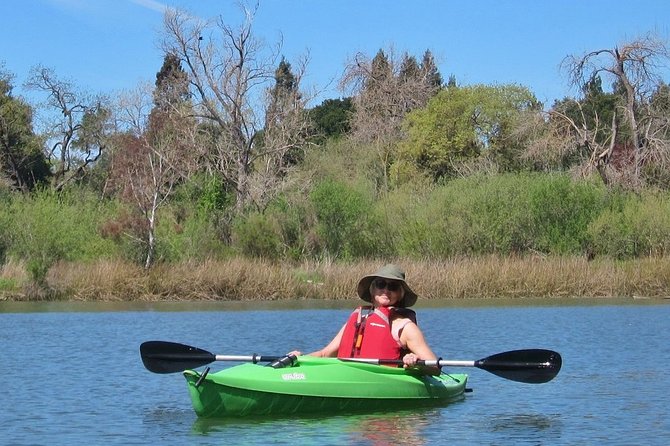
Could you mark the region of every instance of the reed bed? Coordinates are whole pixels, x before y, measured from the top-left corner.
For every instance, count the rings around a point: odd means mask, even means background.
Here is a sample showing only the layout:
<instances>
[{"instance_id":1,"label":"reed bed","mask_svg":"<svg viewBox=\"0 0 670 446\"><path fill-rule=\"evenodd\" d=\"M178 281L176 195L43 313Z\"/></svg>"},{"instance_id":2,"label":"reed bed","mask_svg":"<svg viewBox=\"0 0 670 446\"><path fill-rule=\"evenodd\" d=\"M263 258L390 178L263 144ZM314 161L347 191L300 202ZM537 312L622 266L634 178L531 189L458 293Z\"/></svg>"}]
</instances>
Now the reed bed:
<instances>
[{"instance_id":1,"label":"reed bed","mask_svg":"<svg viewBox=\"0 0 670 446\"><path fill-rule=\"evenodd\" d=\"M151 301L218 300L225 301L304 299L340 300L356 299L356 284L363 275L373 272L385 263L397 263L406 270L408 283L424 299L513 298L563 298L567 297L604 298L667 298L670 294L670 258L649 258L626 261L600 260L589 261L582 257L548 257L538 256L516 257L488 256L445 260L424 260L392 259L385 261L368 260L344 263L327 260L293 264L241 258L159 265L147 271L132 263L104 260L86 263L60 262L50 269L45 286L32 285L21 263L7 263L0 270L0 299L9 300Z\"/></svg>"}]
</instances>

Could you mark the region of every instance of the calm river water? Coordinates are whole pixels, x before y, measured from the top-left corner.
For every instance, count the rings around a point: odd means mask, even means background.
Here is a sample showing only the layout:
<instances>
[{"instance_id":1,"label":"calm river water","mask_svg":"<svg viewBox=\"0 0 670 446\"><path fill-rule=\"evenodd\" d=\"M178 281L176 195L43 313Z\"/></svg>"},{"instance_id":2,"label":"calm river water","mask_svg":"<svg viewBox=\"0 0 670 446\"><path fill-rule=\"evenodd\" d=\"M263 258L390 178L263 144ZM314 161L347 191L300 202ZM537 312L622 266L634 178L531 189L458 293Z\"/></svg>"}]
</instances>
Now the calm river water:
<instances>
[{"instance_id":1,"label":"calm river water","mask_svg":"<svg viewBox=\"0 0 670 446\"><path fill-rule=\"evenodd\" d=\"M470 373L469 387L474 390L462 401L443 408L348 416L199 421L191 408L185 383L181 374L159 375L146 371L137 350L141 342L154 339L181 342L224 355L282 354L292 349L313 350L328 342L350 312L339 304L334 309L307 303L283 304L273 307L192 304L132 306L104 304L0 304L0 363L4 375L0 383L0 445L72 445L76 444L163 445L285 444L290 445L432 445L441 444L530 445L621 444L667 445L670 438L670 300L620 304L567 301L544 304L504 302L495 306L431 303L430 307L418 305L419 323L435 352L446 359L478 359L499 352L522 348L548 348L562 353L563 369L553 381L539 386L512 382L478 369L457 369ZM231 364L216 363L213 369Z\"/></svg>"}]
</instances>

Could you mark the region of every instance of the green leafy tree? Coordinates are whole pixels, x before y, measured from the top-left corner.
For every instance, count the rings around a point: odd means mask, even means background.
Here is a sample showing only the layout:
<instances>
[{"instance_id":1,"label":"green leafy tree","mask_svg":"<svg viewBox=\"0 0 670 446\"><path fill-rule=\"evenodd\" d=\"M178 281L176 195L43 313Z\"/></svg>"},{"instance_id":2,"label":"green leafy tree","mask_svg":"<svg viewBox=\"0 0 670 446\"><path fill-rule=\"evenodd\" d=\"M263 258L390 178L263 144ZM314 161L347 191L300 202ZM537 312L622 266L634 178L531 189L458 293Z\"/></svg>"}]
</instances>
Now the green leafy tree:
<instances>
[{"instance_id":1,"label":"green leafy tree","mask_svg":"<svg viewBox=\"0 0 670 446\"><path fill-rule=\"evenodd\" d=\"M399 160L408 162L436 179L443 177L451 177L457 174L459 164L483 155L499 156L509 149L508 138L520 114L524 111L538 106L537 101L532 93L524 87L513 85L492 86L477 85L466 87L450 87L441 91L423 108L414 111L407 116L406 123L407 138L399 144Z\"/></svg>"},{"instance_id":2,"label":"green leafy tree","mask_svg":"<svg viewBox=\"0 0 670 446\"><path fill-rule=\"evenodd\" d=\"M342 99L326 99L319 105L309 110L309 116L314 124L317 141L322 141L329 138L338 138L348 133L351 128L350 121L353 110L353 104L351 98L346 98Z\"/></svg>"},{"instance_id":3,"label":"green leafy tree","mask_svg":"<svg viewBox=\"0 0 670 446\"><path fill-rule=\"evenodd\" d=\"M33 189L39 183L47 182L50 176L49 166L41 148L40 139L33 133L32 118L32 108L21 99L12 96L12 76L0 67L0 183L5 182L10 188L26 191Z\"/></svg>"},{"instance_id":4,"label":"green leafy tree","mask_svg":"<svg viewBox=\"0 0 670 446\"><path fill-rule=\"evenodd\" d=\"M156 109L166 111L170 110L175 104L181 104L190 100L191 96L189 88L189 82L188 75L182 68L180 59L171 52L164 56L163 64L156 76L154 95L154 105Z\"/></svg>"}]
</instances>

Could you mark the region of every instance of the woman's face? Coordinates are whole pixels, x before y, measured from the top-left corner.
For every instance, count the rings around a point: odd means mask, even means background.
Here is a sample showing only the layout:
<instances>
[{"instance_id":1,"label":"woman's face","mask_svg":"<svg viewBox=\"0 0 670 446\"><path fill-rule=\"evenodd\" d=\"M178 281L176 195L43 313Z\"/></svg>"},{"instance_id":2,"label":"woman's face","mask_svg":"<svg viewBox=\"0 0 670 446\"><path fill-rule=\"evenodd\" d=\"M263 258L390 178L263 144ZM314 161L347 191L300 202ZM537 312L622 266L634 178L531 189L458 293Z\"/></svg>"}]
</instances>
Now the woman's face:
<instances>
[{"instance_id":1,"label":"woman's face","mask_svg":"<svg viewBox=\"0 0 670 446\"><path fill-rule=\"evenodd\" d=\"M372 283L372 289L371 291L373 295L374 301L378 306L394 306L402 299L403 295L401 282L390 279L376 278Z\"/></svg>"}]
</instances>

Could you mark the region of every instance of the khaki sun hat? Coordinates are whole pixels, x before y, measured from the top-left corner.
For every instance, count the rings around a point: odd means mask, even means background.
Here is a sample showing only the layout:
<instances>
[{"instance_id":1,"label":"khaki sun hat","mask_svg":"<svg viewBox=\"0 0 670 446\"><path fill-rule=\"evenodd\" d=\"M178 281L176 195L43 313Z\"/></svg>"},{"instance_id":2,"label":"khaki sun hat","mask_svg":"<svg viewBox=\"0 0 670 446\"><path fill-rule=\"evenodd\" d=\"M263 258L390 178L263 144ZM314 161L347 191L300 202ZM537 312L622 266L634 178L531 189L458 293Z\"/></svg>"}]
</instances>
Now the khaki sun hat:
<instances>
[{"instance_id":1,"label":"khaki sun hat","mask_svg":"<svg viewBox=\"0 0 670 446\"><path fill-rule=\"evenodd\" d=\"M370 285L375 278L382 278L400 281L404 289L404 298L398 303L405 307L409 307L415 304L417 299L417 295L410 288L405 281L405 272L399 267L390 263L372 274L364 276L359 282L357 288L357 292L360 298L368 302L372 302L372 297L370 293Z\"/></svg>"}]
</instances>

